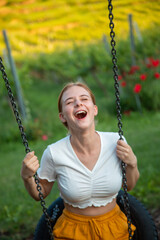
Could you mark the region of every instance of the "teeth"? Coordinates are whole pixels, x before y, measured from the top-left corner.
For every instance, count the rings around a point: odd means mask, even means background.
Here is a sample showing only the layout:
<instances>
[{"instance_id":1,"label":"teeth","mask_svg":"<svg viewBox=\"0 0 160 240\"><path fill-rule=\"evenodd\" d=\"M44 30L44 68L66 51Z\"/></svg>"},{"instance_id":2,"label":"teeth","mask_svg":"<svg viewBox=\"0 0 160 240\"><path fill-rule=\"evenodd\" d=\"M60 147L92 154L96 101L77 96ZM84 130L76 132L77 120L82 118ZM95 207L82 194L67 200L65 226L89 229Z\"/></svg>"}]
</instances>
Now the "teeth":
<instances>
[{"instance_id":1,"label":"teeth","mask_svg":"<svg viewBox=\"0 0 160 240\"><path fill-rule=\"evenodd\" d=\"M87 112L82 110L77 112L76 112L75 116L76 115L84 113L85 114Z\"/></svg>"},{"instance_id":2,"label":"teeth","mask_svg":"<svg viewBox=\"0 0 160 240\"><path fill-rule=\"evenodd\" d=\"M75 117L79 119L84 119L82 118L86 117L87 113L85 110L79 110L81 111L77 111L75 114Z\"/></svg>"}]
</instances>

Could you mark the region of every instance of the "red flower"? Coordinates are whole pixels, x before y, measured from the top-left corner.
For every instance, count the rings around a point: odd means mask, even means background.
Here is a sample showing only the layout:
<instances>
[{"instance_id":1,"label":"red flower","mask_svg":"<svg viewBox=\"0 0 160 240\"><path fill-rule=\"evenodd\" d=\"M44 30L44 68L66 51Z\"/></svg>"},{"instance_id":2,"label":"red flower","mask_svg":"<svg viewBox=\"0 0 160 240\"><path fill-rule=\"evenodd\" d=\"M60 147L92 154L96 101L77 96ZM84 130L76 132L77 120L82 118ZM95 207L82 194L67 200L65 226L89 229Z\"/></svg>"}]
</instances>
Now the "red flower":
<instances>
[{"instance_id":1,"label":"red flower","mask_svg":"<svg viewBox=\"0 0 160 240\"><path fill-rule=\"evenodd\" d=\"M146 74L141 74L140 77L141 80L144 81L146 80L147 76Z\"/></svg>"},{"instance_id":2,"label":"red flower","mask_svg":"<svg viewBox=\"0 0 160 240\"><path fill-rule=\"evenodd\" d=\"M127 110L122 113L125 114L123 115L130 116L131 112L131 110Z\"/></svg>"},{"instance_id":3,"label":"red flower","mask_svg":"<svg viewBox=\"0 0 160 240\"><path fill-rule=\"evenodd\" d=\"M126 72L124 70L122 73L123 78L124 77L126 76Z\"/></svg>"},{"instance_id":4,"label":"red flower","mask_svg":"<svg viewBox=\"0 0 160 240\"><path fill-rule=\"evenodd\" d=\"M134 87L133 91L135 92L133 93L140 93L140 92L142 88L141 84L136 84Z\"/></svg>"},{"instance_id":5,"label":"red flower","mask_svg":"<svg viewBox=\"0 0 160 240\"><path fill-rule=\"evenodd\" d=\"M148 63L152 63L153 60L155 60L151 57L146 59L148 60L147 61Z\"/></svg>"},{"instance_id":6,"label":"red flower","mask_svg":"<svg viewBox=\"0 0 160 240\"><path fill-rule=\"evenodd\" d=\"M152 64L150 63L148 63L146 64L147 68L151 68L152 66Z\"/></svg>"},{"instance_id":7,"label":"red flower","mask_svg":"<svg viewBox=\"0 0 160 240\"><path fill-rule=\"evenodd\" d=\"M160 78L160 73L157 72L154 74L155 78L158 78L156 79Z\"/></svg>"},{"instance_id":8,"label":"red flower","mask_svg":"<svg viewBox=\"0 0 160 240\"><path fill-rule=\"evenodd\" d=\"M134 74L136 71L140 69L139 66L135 66L137 65L133 66L130 68L129 74Z\"/></svg>"},{"instance_id":9,"label":"red flower","mask_svg":"<svg viewBox=\"0 0 160 240\"><path fill-rule=\"evenodd\" d=\"M48 136L46 135L42 135L42 140L44 141L48 140Z\"/></svg>"},{"instance_id":10,"label":"red flower","mask_svg":"<svg viewBox=\"0 0 160 240\"><path fill-rule=\"evenodd\" d=\"M123 78L122 77L121 75L118 75L118 79L119 81Z\"/></svg>"},{"instance_id":11,"label":"red flower","mask_svg":"<svg viewBox=\"0 0 160 240\"><path fill-rule=\"evenodd\" d=\"M122 81L121 84L122 87L126 87L126 81Z\"/></svg>"},{"instance_id":12,"label":"red flower","mask_svg":"<svg viewBox=\"0 0 160 240\"><path fill-rule=\"evenodd\" d=\"M147 68L156 67L158 67L160 63L159 59L148 58L147 61L147 65L146 63Z\"/></svg>"},{"instance_id":13,"label":"red flower","mask_svg":"<svg viewBox=\"0 0 160 240\"><path fill-rule=\"evenodd\" d=\"M151 60L153 67L157 67L159 64L159 59L155 60L153 59Z\"/></svg>"}]
</instances>

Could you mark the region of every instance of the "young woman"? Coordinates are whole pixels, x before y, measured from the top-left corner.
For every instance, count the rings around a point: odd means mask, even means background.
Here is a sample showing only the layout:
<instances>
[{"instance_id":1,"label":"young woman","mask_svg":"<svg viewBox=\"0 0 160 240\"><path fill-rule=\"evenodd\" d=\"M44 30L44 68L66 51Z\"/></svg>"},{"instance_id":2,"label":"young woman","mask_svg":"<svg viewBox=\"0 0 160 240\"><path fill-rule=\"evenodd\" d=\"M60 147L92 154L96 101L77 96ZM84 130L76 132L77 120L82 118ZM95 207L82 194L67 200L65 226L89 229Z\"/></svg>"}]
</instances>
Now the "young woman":
<instances>
[{"instance_id":1,"label":"young woman","mask_svg":"<svg viewBox=\"0 0 160 240\"><path fill-rule=\"evenodd\" d=\"M24 185L29 193L35 200L39 200L38 194L33 176L37 170L44 197L47 197L51 190L55 181L57 180L61 196L63 198L65 207L62 214L56 223L53 230L54 239L87 240L108 240L127 240L129 235L128 230L127 219L116 203L116 197L122 185L121 160L127 164L126 171L128 191L134 187L139 177L139 172L137 166L137 159L132 150L125 140L119 140L118 133L100 132L95 130L95 117L98 113L94 95L88 87L81 83L68 83L60 93L58 104L59 112L59 117L61 121L68 129L70 134L66 137L53 144L49 145L43 154L40 169L38 160L33 151L28 153L24 159L22 164L21 175L24 181ZM135 231L135 226L132 225L132 230Z\"/></svg>"}]
</instances>

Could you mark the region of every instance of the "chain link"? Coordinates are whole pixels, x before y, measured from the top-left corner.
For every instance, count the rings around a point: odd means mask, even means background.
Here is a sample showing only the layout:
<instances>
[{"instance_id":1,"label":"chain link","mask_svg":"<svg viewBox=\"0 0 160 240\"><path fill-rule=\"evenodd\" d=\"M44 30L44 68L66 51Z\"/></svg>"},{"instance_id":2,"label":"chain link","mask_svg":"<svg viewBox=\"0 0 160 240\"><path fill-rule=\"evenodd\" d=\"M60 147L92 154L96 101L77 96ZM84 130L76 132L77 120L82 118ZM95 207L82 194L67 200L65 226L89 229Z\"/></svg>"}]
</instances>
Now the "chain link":
<instances>
[{"instance_id":1,"label":"chain link","mask_svg":"<svg viewBox=\"0 0 160 240\"><path fill-rule=\"evenodd\" d=\"M2 58L0 56L0 69L2 73L3 78L5 83L10 101L16 119L20 132L23 144L25 147L25 152L28 153L30 152L30 150L24 129L19 114L14 98L10 85L8 79L7 74L6 74L4 66L2 62ZM41 202L42 209L45 215L45 217L48 229L50 236L50 240L53 240L52 227L52 220L48 214L47 209L45 206L45 203L42 192L40 191L42 190L40 184L39 185L39 180L37 174L37 172L34 176L36 184L37 184L37 190L39 193L39 195Z\"/></svg>"},{"instance_id":2,"label":"chain link","mask_svg":"<svg viewBox=\"0 0 160 240\"><path fill-rule=\"evenodd\" d=\"M111 42L110 41L112 49L111 49L113 68L114 78L115 84L114 82L116 101L117 115L118 123L118 127L119 131L118 131L120 138L120 140L123 140L123 134L121 116L120 94L119 90L118 75L118 69L117 64L116 51L115 47L116 43L114 39L115 35L115 32L112 30L114 29L113 16L112 10L113 10L112 0L108 0L109 19L110 21L109 26L111 30L110 32ZM127 217L128 228L129 236L129 240L132 240L133 238L132 230L131 225L131 218L129 202L127 190L127 186L126 169L126 164L122 161L121 167L122 165L122 179L124 194L124 205L125 213Z\"/></svg>"}]
</instances>

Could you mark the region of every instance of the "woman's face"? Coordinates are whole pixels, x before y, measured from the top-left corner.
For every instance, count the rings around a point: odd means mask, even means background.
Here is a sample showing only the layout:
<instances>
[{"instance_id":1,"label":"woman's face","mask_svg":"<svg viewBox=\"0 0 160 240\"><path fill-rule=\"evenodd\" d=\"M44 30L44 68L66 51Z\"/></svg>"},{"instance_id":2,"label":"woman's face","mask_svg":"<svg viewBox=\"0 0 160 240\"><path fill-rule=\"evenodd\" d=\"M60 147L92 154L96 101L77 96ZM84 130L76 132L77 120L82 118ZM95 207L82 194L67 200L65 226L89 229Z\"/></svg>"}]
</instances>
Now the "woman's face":
<instances>
[{"instance_id":1,"label":"woman's face","mask_svg":"<svg viewBox=\"0 0 160 240\"><path fill-rule=\"evenodd\" d=\"M96 126L94 124L94 117L97 115L98 111L97 107L93 102L91 97L88 91L82 87L78 86L73 86L69 88L63 93L61 101L62 101L62 111L59 115L60 119L63 123L67 122L68 128L71 131L81 129L85 129Z\"/></svg>"}]
</instances>

